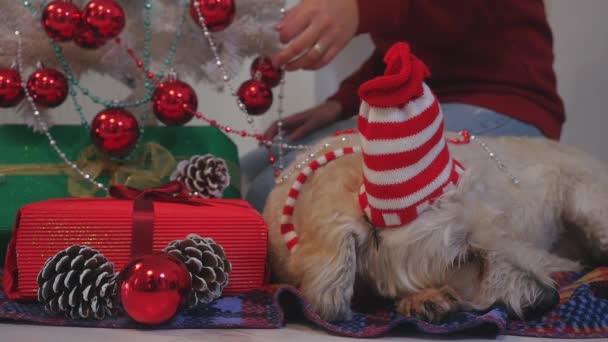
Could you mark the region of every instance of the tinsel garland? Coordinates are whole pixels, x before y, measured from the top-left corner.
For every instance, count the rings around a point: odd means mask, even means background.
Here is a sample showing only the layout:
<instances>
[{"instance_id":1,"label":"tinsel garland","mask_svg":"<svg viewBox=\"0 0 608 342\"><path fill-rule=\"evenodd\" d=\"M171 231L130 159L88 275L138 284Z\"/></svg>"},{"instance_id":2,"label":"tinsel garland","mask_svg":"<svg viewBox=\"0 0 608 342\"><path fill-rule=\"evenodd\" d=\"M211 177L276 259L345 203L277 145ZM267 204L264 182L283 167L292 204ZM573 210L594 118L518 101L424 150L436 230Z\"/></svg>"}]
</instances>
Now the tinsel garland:
<instances>
[{"instance_id":1,"label":"tinsel garland","mask_svg":"<svg viewBox=\"0 0 608 342\"><path fill-rule=\"evenodd\" d=\"M274 28L280 19L282 0L238 0L235 21L225 30L214 34L214 39L218 45L219 54L227 70L232 76L236 75L245 64L243 60L263 54L272 54L278 50L278 36ZM24 64L32 67L39 61L44 61L46 66L59 68L53 49L40 23L40 19L29 11L21 0L5 0L0 7L0 65L9 65L15 60L16 44L13 32L19 30L24 38ZM127 57L124 48L112 42L97 50L89 51L80 48L73 44L62 44L64 53L76 77L86 72L92 71L108 76L134 87L131 97L136 98L145 92L144 77ZM210 50L200 27L188 15L183 34L171 67L181 75L187 75L195 82L202 82L221 85L221 77ZM177 0L159 0L154 2L152 9L152 43L150 49L151 61L151 69L156 71L161 69L163 60L174 36L178 19L184 7ZM116 0L123 6L127 19L127 25L120 37L125 44L137 51L143 50L144 10L143 2L128 0ZM29 0L34 8L41 9L42 0ZM16 110L20 113L28 110L29 106L19 106ZM81 7L88 1L74 0L73 3Z\"/></svg>"}]
</instances>

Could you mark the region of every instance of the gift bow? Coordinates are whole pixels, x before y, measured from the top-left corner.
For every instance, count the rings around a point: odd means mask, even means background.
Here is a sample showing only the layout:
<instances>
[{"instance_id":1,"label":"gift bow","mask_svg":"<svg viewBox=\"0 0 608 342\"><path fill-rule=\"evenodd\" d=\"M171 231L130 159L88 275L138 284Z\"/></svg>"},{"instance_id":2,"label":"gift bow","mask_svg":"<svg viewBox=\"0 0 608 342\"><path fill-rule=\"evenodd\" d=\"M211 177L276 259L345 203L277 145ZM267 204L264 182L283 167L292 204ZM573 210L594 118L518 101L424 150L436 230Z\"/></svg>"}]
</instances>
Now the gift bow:
<instances>
[{"instance_id":1,"label":"gift bow","mask_svg":"<svg viewBox=\"0 0 608 342\"><path fill-rule=\"evenodd\" d=\"M207 203L206 201L198 200L190 197L188 190L184 184L178 181L172 181L160 187L142 190L123 185L114 185L110 187L109 192L110 196L117 199L124 199L136 201L149 201L170 202L194 205L203 205Z\"/></svg>"},{"instance_id":2,"label":"gift bow","mask_svg":"<svg viewBox=\"0 0 608 342\"><path fill-rule=\"evenodd\" d=\"M173 202L188 204L199 205L204 204L190 199L186 187L180 182L174 181L160 187L143 190L132 188L125 185L114 185L109 188L109 195L117 199L124 199L133 200L133 214L132 227L131 250L131 256L133 257L151 252L153 248L154 222L154 201Z\"/></svg>"},{"instance_id":3,"label":"gift bow","mask_svg":"<svg viewBox=\"0 0 608 342\"><path fill-rule=\"evenodd\" d=\"M133 200L133 216L132 225L131 256L133 257L151 252L153 248L154 224L154 202L169 202L199 206L212 206L218 204L217 200L210 200L190 197L188 190L184 184L178 181L172 181L160 187L142 190L137 189L124 185L114 185L110 187L109 192L110 196L117 199ZM230 205L244 208L248 208L248 206L239 202L221 201L222 205Z\"/></svg>"},{"instance_id":4,"label":"gift bow","mask_svg":"<svg viewBox=\"0 0 608 342\"><path fill-rule=\"evenodd\" d=\"M164 178L170 175L175 168L177 163L175 158L169 150L156 143L148 143L143 146L141 151L130 160L122 162L113 161L93 146L86 147L80 154L77 163L81 170L90 175L93 180L107 173L110 177L110 184L123 184L133 188L147 189L161 186ZM95 185L76 174L70 174L68 181L68 192L75 197L93 197L99 189Z\"/></svg>"}]
</instances>

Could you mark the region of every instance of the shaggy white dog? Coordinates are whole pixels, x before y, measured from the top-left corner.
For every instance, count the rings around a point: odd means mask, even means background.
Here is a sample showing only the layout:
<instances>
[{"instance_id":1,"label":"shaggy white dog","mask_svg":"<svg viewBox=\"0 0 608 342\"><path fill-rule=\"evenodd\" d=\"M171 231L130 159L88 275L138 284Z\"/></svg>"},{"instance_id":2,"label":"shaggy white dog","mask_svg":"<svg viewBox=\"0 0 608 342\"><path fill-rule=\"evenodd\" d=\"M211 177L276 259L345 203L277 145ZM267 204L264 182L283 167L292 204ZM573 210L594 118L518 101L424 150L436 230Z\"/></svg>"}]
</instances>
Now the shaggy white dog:
<instances>
[{"instance_id":1,"label":"shaggy white dog","mask_svg":"<svg viewBox=\"0 0 608 342\"><path fill-rule=\"evenodd\" d=\"M554 272L582 270L582 265L608 264L608 167L597 160L582 152L546 139L509 137L499 138L482 137L477 139L488 146L518 180L517 185L477 142L449 146L451 155L467 167L457 187L444 194L433 206L404 228L374 230L364 217L357 198L362 182L362 156L357 153L338 159L315 171L302 188L295 207L293 222L299 238L298 248L289 252L280 230L280 218L290 187L298 173L294 174L271 192L264 214L270 233L270 260L277 281L298 286L322 317L329 320L346 319L350 314L355 282L367 285L379 295L395 299L399 313L439 321L446 313L457 310L485 309L497 302L503 302L513 314L524 318L555 305L559 299L551 277ZM358 135L350 135L347 140L335 136L321 143L320 148L329 142L331 149L359 144ZM294 163L301 163L308 154L304 154Z\"/></svg>"}]
</instances>

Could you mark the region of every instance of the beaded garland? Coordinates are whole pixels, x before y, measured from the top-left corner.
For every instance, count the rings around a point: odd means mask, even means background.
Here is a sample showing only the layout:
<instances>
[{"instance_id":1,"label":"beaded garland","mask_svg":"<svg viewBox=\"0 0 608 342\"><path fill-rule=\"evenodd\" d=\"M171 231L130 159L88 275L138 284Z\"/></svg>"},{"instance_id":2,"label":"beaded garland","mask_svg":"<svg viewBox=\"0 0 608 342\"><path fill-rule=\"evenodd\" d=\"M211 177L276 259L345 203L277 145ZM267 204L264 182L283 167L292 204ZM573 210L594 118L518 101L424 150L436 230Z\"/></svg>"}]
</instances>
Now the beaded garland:
<instances>
[{"instance_id":1,"label":"beaded garland","mask_svg":"<svg viewBox=\"0 0 608 342\"><path fill-rule=\"evenodd\" d=\"M146 10L145 21L143 61L138 58L133 49L125 47L127 52L135 62L138 68L145 72L148 80L145 85L147 90L143 98L135 101L122 103L118 101L104 100L92 94L89 89L81 85L74 75L64 55L61 45L49 38L49 43L53 45L56 57L62 66L69 83L69 91L75 110L79 115L83 126L88 130L89 126L82 111L82 107L77 98L77 90L89 98L92 102L109 107L118 107L122 108L135 107L150 103L158 79L162 78L166 71L170 66L177 49L177 44L182 34L184 25L187 5L191 2L187 0L181 1L184 11L180 17L177 30L167 57L164 62L162 70L156 74L149 71L151 34L151 19L150 14L152 6L150 0L146 0L144 6ZM304 145L290 145L283 142L282 122L284 90L285 80L283 76L280 82L278 107L279 129L276 141L264 139L262 135L245 131L234 130L229 126L222 125L198 112L192 113L198 118L231 134L237 134L243 137L251 137L255 138L268 149L270 155L269 160L277 175L283 167L283 156L284 150L303 150L309 147ZM230 90L232 96L236 98L238 108L247 115L247 121L250 125L254 123L254 119L246 112L245 107L236 94L235 88L230 82L230 78L218 53L216 45L201 13L198 2L192 1L198 16L198 21L213 53L217 66L223 74L222 79ZM103 184L92 180L90 175L79 169L75 163L71 162L58 146L50 133L46 124L41 118L39 110L33 101L30 94L26 93L35 117L40 127L49 140L50 144L58 154L60 158L86 180L90 181L99 188L107 191L107 187ZM19 71L23 70L22 53L22 39L18 30L14 33L18 36L18 47ZM29 9L34 16L39 16L39 12L30 1L25 0L22 4ZM279 149L279 167L274 166L276 159L271 150L274 145ZM123 46L121 39L117 36L114 40L116 44ZM140 119L145 121L149 112L145 112ZM284 6L279 10L283 16L286 12ZM144 131L144 124L140 129L140 138ZM44 0L40 6L47 4ZM122 159L129 159L128 156Z\"/></svg>"},{"instance_id":2,"label":"beaded garland","mask_svg":"<svg viewBox=\"0 0 608 342\"><path fill-rule=\"evenodd\" d=\"M167 57L164 62L162 70L155 74L149 71L150 60L151 24L150 11L152 7L150 0L146 0L145 5L146 13L144 21L145 28L144 35L144 42L143 61L138 58L132 49L125 47L126 51L134 60L138 68L145 72L148 80L145 85L147 90L144 98L131 102L122 103L115 101L104 100L91 94L88 88L83 87L74 76L59 44L53 40L49 40L53 45L56 56L62 66L70 84L70 95L76 111L80 116L83 126L88 129L89 125L82 112L82 106L78 103L76 89L96 103L109 107L135 107L150 103L155 86L170 66L177 49L177 45L182 34L185 18L186 8L190 1L185 0L180 3L185 9L180 17L177 30ZM269 161L275 171L277 185L288 179L293 173L299 170L319 153L329 148L332 144L326 143L316 151L311 152L303 162L295 165L293 169L282 174L284 150L309 150L310 146L302 145L290 145L283 142L282 122L284 90L285 80L282 76L280 83L278 113L278 133L276 141L266 140L259 134L246 131L234 130L229 126L223 125L199 112L191 113L196 117L205 121L212 126L217 127L228 133L257 139L264 146L268 148L270 156ZM225 67L219 56L216 45L201 13L198 1L192 2L198 16L198 21L213 53L217 66L223 74L222 79L230 90L231 94L236 100L238 108L247 115L247 121L250 125L255 121L246 111L244 105L238 97ZM69 160L57 145L44 122L40 117L40 112L26 88L26 96L34 112L35 117L54 150L58 153L59 157L86 180L91 182L100 189L107 190L107 186L92 179L90 175L79 169L77 165ZM460 133L463 141L449 141L455 144L468 143L472 140L477 142L481 147L496 164L499 170L505 173L515 185L519 184L519 179L512 174L485 142L464 131ZM19 71L23 80L22 43L20 33L16 31L18 38L18 57ZM277 147L279 152L278 167L276 166L277 158L270 152L273 146ZM38 15L38 11L26 0L23 4L31 10L34 15ZM353 129L342 132L337 132L337 135L356 132ZM120 38L114 38L116 43L123 46ZM149 113L145 112L141 119L145 121ZM280 11L283 16L287 12L283 6ZM143 124L140 130L143 136ZM346 135L340 139L346 141ZM47 2L43 0L42 7Z\"/></svg>"}]
</instances>

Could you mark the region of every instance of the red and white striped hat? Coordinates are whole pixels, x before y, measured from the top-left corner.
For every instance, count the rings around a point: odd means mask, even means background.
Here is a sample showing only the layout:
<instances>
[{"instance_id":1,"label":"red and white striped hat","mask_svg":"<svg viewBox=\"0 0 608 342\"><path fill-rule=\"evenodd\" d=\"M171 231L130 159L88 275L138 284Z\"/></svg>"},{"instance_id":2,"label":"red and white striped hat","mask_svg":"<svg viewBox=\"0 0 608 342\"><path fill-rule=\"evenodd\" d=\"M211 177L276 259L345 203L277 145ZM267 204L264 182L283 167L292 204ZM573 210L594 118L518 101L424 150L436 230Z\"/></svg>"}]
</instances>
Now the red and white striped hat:
<instances>
[{"instance_id":1,"label":"red and white striped hat","mask_svg":"<svg viewBox=\"0 0 608 342\"><path fill-rule=\"evenodd\" d=\"M411 222L449 188L455 186L463 168L456 160L452 159L444 135L444 120L438 101L423 80L430 75L424 63L411 54L407 43L397 43L387 53L384 60L386 64L385 74L367 82L360 87L359 94L362 102L358 120L364 164L363 169L364 180L359 197L360 206L372 224L380 228L398 228Z\"/></svg>"}]
</instances>

